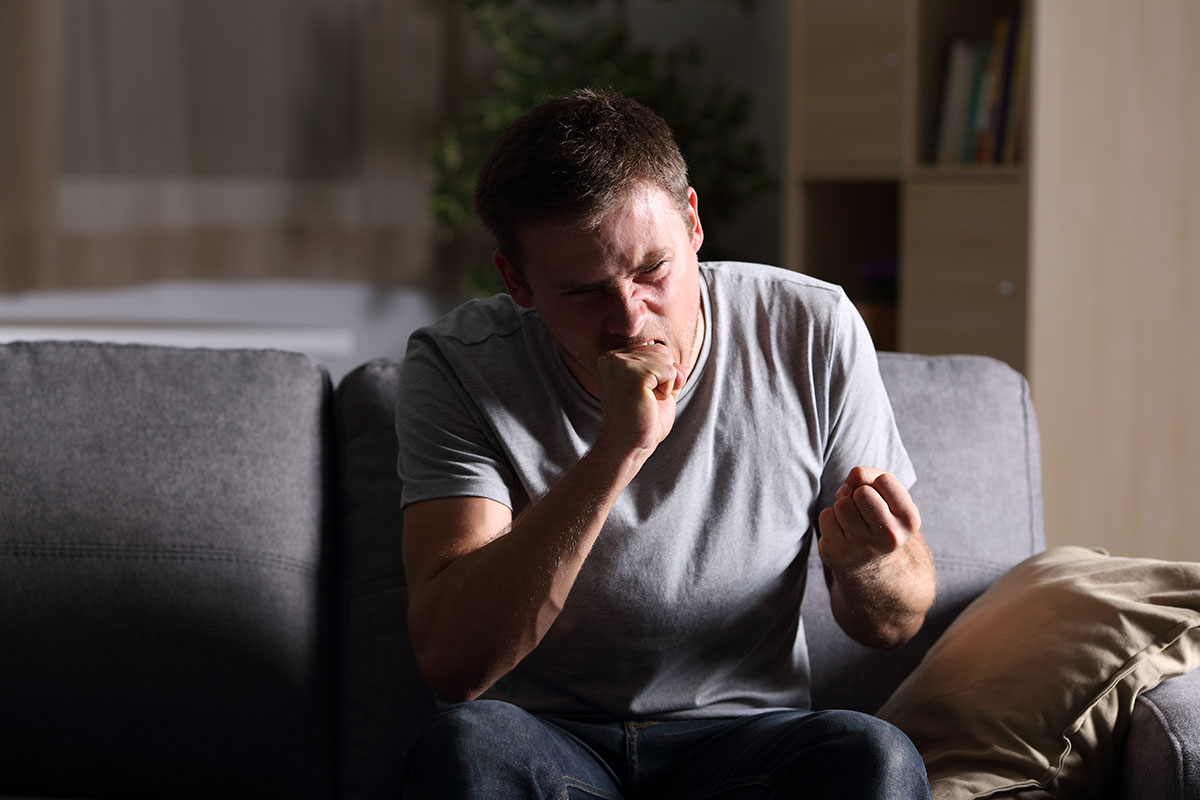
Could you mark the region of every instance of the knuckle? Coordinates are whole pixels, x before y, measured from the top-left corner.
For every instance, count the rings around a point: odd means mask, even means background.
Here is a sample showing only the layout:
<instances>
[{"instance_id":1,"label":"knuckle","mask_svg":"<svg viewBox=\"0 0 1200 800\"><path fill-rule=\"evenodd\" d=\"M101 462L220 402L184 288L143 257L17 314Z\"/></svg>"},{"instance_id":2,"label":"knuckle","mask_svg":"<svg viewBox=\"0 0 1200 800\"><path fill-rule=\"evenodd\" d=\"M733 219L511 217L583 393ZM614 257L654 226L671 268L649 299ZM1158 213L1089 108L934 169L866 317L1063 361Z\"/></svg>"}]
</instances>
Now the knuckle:
<instances>
[{"instance_id":1,"label":"knuckle","mask_svg":"<svg viewBox=\"0 0 1200 800\"><path fill-rule=\"evenodd\" d=\"M920 530L921 524L921 520L919 512L915 506L902 510L897 516L907 531L915 531Z\"/></svg>"},{"instance_id":2,"label":"knuckle","mask_svg":"<svg viewBox=\"0 0 1200 800\"><path fill-rule=\"evenodd\" d=\"M893 474L889 472L881 472L877 477L874 482L877 487L891 491L895 491L898 488L904 488L898 478Z\"/></svg>"}]
</instances>

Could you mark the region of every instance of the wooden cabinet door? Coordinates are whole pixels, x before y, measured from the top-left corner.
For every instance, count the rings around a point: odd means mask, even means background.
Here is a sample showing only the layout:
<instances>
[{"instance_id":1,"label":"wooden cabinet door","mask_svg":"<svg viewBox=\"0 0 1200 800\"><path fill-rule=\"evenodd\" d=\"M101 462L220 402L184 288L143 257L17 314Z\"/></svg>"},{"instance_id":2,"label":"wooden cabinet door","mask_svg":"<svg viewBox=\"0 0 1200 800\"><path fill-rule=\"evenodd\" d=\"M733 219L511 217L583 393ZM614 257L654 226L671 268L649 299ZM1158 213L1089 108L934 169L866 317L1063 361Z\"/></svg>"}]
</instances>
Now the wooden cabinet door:
<instances>
[{"instance_id":1,"label":"wooden cabinet door","mask_svg":"<svg viewBox=\"0 0 1200 800\"><path fill-rule=\"evenodd\" d=\"M1020 371L1025 370L1026 336L1028 239L1026 186L1023 181L984 183L910 181L904 188L900 282L899 345L902 350L925 353L980 353L1003 359Z\"/></svg>"},{"instance_id":2,"label":"wooden cabinet door","mask_svg":"<svg viewBox=\"0 0 1200 800\"><path fill-rule=\"evenodd\" d=\"M902 153L905 2L898 0L797 0L802 54L799 87L803 112L802 155L807 165L849 165L899 170Z\"/></svg>"}]
</instances>

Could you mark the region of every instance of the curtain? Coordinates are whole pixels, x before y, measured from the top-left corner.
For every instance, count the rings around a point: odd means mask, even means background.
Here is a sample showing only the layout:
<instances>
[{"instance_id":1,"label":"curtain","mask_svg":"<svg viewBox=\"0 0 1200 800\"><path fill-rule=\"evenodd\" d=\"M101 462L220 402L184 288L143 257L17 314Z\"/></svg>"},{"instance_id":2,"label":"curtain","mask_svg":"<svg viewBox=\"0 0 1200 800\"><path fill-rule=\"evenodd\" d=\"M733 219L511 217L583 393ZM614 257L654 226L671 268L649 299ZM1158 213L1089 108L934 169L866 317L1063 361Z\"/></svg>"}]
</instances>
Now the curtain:
<instances>
[{"instance_id":1,"label":"curtain","mask_svg":"<svg viewBox=\"0 0 1200 800\"><path fill-rule=\"evenodd\" d=\"M432 174L427 162L426 145L447 107L444 89L445 4L428 0L60 0L3 0L0 17L0 291L108 286L157 280L292 277L405 282L425 279L433 261L434 239L426 202Z\"/></svg>"},{"instance_id":2,"label":"curtain","mask_svg":"<svg viewBox=\"0 0 1200 800\"><path fill-rule=\"evenodd\" d=\"M59 0L10 0L1 7L4 19L0 19L0 266L5 282L23 282L35 275L52 275L55 263L56 195L58 113L57 94L61 61L60 38L57 31L61 10Z\"/></svg>"}]
</instances>

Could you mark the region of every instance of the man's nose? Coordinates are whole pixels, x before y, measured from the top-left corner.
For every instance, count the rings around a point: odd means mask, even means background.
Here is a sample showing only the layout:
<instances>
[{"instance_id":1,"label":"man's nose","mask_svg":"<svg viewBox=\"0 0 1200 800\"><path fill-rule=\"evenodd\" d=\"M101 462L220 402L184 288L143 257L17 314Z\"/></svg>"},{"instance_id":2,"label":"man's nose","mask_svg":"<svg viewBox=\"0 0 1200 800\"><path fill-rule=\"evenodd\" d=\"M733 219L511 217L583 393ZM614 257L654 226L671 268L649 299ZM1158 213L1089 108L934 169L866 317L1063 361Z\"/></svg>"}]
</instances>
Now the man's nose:
<instances>
[{"instance_id":1,"label":"man's nose","mask_svg":"<svg viewBox=\"0 0 1200 800\"><path fill-rule=\"evenodd\" d=\"M642 330L648 313L644 299L636 284L619 288L613 292L608 315L608 327L610 332L624 336L633 336Z\"/></svg>"}]
</instances>

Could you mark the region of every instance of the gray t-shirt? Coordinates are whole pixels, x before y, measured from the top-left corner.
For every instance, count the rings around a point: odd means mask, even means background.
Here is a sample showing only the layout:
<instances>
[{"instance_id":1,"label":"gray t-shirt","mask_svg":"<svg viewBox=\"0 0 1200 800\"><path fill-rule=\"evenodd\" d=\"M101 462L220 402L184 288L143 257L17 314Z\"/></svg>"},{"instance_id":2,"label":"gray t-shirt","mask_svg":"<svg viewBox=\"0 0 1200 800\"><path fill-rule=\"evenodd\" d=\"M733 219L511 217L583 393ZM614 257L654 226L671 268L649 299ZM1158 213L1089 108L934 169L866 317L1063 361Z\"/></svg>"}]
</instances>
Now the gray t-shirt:
<instances>
[{"instance_id":1,"label":"gray t-shirt","mask_svg":"<svg viewBox=\"0 0 1200 800\"><path fill-rule=\"evenodd\" d=\"M757 265L719 262L700 265L705 336L699 360L679 398L674 428L617 501L560 614L539 646L485 695L517 704L535 713L623 720L737 715L809 705L809 663L799 612L818 510L829 506L850 469L862 464L889 470L910 486L915 478L894 422L868 332L841 289L791 271ZM465 304L439 322L412 335L402 375L397 418L404 503L450 496L482 496L507 504L517 514L587 452L600 429L601 406L568 371L538 316L502 295Z\"/></svg>"}]
</instances>

